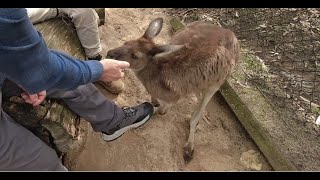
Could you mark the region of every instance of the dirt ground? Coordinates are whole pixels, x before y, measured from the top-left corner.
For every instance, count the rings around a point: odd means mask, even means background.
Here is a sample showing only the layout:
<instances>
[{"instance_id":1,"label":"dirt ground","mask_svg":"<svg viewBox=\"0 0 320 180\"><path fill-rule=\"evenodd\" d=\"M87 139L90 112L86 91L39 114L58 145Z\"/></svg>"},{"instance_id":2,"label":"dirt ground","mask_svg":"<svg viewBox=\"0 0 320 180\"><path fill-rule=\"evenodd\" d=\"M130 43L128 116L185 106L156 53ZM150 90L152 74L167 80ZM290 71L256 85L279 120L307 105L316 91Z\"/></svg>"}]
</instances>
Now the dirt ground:
<instances>
[{"instance_id":1,"label":"dirt ground","mask_svg":"<svg viewBox=\"0 0 320 180\"><path fill-rule=\"evenodd\" d=\"M156 115L142 127L128 132L115 141L111 142L104 142L101 138L101 134L93 132L91 128L83 151L71 169L75 171L238 171L257 170L270 171L272 169L241 125L225 102L220 94L216 94L208 105L204 117L208 121L200 121L195 137L195 147L194 158L189 164L185 164L183 158L183 146L186 142L189 130L189 120L197 102L195 97L190 96L174 106L164 116ZM156 39L156 43L163 43L169 40L169 30L168 19L163 12L163 9L107 9L106 25L101 27L101 33L102 43L105 56L107 50L111 48L116 47L125 41L137 38L142 35L150 20L156 17L162 17L166 20L162 31ZM145 101L150 101L150 97L146 92L144 88L131 71L127 71L124 80L126 86L124 92L117 96L115 96L103 91L106 95L120 105L133 106Z\"/></svg>"}]
</instances>

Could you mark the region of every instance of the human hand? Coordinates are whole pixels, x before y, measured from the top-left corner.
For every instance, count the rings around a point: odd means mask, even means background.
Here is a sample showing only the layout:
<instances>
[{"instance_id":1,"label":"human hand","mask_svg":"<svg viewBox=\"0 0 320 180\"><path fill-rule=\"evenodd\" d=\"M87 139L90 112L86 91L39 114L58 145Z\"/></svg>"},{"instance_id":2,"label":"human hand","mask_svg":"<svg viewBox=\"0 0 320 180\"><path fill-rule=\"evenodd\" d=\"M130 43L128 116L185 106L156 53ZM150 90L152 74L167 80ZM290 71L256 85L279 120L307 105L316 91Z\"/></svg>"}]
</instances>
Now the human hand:
<instances>
[{"instance_id":1,"label":"human hand","mask_svg":"<svg viewBox=\"0 0 320 180\"><path fill-rule=\"evenodd\" d=\"M115 81L124 77L124 72L122 71L130 66L130 65L128 62L124 61L120 61L112 59L103 59L99 61L103 66L103 73L101 77L100 78L101 81L108 82Z\"/></svg>"},{"instance_id":2,"label":"human hand","mask_svg":"<svg viewBox=\"0 0 320 180\"><path fill-rule=\"evenodd\" d=\"M46 96L46 91L43 91L39 92L40 93L30 95L29 93L25 92L21 94L21 96L25 101L25 102L30 104L34 106L37 106L43 102Z\"/></svg>"}]
</instances>

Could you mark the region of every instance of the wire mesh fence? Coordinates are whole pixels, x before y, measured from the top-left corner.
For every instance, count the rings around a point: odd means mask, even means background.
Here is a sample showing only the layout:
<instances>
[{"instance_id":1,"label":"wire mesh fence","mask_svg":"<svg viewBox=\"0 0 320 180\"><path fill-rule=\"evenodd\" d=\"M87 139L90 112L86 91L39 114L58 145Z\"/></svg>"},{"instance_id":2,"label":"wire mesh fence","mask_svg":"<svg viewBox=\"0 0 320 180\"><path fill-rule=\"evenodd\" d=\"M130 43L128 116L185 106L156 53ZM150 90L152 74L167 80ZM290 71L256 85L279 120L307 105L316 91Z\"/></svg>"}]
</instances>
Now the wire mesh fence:
<instances>
[{"instance_id":1,"label":"wire mesh fence","mask_svg":"<svg viewBox=\"0 0 320 180\"><path fill-rule=\"evenodd\" d=\"M246 65L247 71L246 81L260 90L274 106L284 112L289 119L296 120L304 123L301 124L312 124L310 127L317 132L320 132L316 121L320 114L320 16L320 9L312 8L280 8L264 9L260 8L210 9L195 9L170 9L170 13L178 17L185 23L197 20L208 21L222 26L234 31L241 43L247 50Z\"/></svg>"}]
</instances>

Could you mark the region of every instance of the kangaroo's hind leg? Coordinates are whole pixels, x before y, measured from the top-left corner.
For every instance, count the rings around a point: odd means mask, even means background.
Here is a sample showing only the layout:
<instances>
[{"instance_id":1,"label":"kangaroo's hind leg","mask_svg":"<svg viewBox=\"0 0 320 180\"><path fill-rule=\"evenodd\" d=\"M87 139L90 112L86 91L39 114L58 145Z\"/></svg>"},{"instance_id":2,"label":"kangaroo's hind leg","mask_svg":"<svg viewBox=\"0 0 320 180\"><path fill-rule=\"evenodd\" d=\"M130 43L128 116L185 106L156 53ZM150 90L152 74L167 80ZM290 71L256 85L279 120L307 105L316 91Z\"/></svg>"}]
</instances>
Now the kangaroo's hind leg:
<instances>
[{"instance_id":1,"label":"kangaroo's hind leg","mask_svg":"<svg viewBox=\"0 0 320 180\"><path fill-rule=\"evenodd\" d=\"M194 137L197 125L199 122L200 118L201 118L208 103L214 94L216 93L220 86L214 85L210 87L207 90L202 93L202 98L199 98L199 103L197 109L194 111L190 120L190 128L189 137L187 142L184 147L184 158L186 162L189 162L192 158L194 147Z\"/></svg>"}]
</instances>

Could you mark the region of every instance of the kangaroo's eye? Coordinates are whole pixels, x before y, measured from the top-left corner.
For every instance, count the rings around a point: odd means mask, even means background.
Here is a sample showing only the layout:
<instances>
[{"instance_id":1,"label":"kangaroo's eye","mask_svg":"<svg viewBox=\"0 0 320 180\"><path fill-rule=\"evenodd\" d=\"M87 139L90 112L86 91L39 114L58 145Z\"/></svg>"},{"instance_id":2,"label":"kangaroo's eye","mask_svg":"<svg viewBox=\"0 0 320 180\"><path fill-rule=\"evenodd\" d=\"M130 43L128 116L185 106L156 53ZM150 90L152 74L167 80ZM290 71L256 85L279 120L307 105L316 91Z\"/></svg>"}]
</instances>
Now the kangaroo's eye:
<instances>
[{"instance_id":1,"label":"kangaroo's eye","mask_svg":"<svg viewBox=\"0 0 320 180\"><path fill-rule=\"evenodd\" d=\"M138 59L138 57L134 52L132 55L131 53L131 58L136 59Z\"/></svg>"},{"instance_id":2,"label":"kangaroo's eye","mask_svg":"<svg viewBox=\"0 0 320 180\"><path fill-rule=\"evenodd\" d=\"M136 59L141 59L145 56L144 55L142 52L138 51L137 51L133 53L131 53L131 58Z\"/></svg>"}]
</instances>

